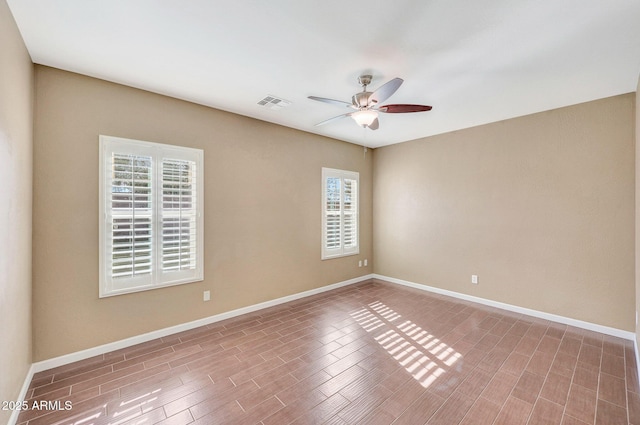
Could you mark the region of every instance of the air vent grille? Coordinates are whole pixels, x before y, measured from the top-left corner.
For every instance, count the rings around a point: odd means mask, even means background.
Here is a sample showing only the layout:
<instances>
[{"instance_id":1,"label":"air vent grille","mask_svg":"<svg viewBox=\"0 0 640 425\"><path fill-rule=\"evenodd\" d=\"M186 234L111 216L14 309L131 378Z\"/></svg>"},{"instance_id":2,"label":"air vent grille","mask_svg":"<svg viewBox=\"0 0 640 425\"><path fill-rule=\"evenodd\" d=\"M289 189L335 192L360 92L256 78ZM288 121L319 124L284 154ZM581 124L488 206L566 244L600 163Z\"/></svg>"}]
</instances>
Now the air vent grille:
<instances>
[{"instance_id":1,"label":"air vent grille","mask_svg":"<svg viewBox=\"0 0 640 425\"><path fill-rule=\"evenodd\" d=\"M291 105L292 102L272 95L268 95L261 100L257 104L266 108L274 110L279 110Z\"/></svg>"}]
</instances>

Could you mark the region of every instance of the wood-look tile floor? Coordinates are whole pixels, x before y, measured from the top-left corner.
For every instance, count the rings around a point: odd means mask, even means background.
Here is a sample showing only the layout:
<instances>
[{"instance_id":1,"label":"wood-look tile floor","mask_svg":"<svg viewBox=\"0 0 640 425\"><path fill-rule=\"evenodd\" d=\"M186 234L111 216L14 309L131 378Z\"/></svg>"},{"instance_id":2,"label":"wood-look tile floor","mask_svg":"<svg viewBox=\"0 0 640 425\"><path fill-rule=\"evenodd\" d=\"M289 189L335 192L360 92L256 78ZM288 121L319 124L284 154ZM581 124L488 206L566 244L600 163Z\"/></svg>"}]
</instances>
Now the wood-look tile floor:
<instances>
[{"instance_id":1,"label":"wood-look tile floor","mask_svg":"<svg viewBox=\"0 0 640 425\"><path fill-rule=\"evenodd\" d=\"M509 425L526 424L599 425L640 424L640 396L633 345L630 341L551 322L378 281L368 281L110 353L39 373L33 379L28 394L28 403L59 401L60 410L29 410L21 413L18 423L31 425L182 424L250 424L273 425L298 424L420 424Z\"/></svg>"}]
</instances>

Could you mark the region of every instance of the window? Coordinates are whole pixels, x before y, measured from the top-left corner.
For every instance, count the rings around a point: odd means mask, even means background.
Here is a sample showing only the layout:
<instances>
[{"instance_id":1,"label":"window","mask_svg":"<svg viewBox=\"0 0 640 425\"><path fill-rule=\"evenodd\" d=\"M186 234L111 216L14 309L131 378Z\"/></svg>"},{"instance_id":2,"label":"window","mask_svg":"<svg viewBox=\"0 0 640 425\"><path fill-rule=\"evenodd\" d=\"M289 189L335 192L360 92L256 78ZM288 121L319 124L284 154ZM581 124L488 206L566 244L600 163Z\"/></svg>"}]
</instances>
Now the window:
<instances>
[{"instance_id":1,"label":"window","mask_svg":"<svg viewBox=\"0 0 640 425\"><path fill-rule=\"evenodd\" d=\"M116 295L203 280L203 150L104 136L100 136L100 286L100 297Z\"/></svg>"},{"instance_id":2,"label":"window","mask_svg":"<svg viewBox=\"0 0 640 425\"><path fill-rule=\"evenodd\" d=\"M323 215L322 232L322 260L359 253L359 219L358 206L359 196L358 191L359 173L327 168L322 168Z\"/></svg>"}]
</instances>

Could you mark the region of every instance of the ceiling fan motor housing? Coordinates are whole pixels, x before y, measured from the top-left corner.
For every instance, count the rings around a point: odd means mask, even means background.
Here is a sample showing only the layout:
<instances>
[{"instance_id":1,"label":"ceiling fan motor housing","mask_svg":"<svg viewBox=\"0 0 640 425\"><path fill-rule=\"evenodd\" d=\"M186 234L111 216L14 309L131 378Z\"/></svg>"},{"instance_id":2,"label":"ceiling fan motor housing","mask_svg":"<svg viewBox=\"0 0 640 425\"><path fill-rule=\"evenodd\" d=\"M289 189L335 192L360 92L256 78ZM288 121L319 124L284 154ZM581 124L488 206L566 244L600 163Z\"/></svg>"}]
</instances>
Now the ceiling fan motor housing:
<instances>
[{"instance_id":1,"label":"ceiling fan motor housing","mask_svg":"<svg viewBox=\"0 0 640 425\"><path fill-rule=\"evenodd\" d=\"M364 91L353 95L352 100L353 105L359 108L367 108L367 107L375 105L375 102L369 102L370 97L372 93L373 92Z\"/></svg>"}]
</instances>

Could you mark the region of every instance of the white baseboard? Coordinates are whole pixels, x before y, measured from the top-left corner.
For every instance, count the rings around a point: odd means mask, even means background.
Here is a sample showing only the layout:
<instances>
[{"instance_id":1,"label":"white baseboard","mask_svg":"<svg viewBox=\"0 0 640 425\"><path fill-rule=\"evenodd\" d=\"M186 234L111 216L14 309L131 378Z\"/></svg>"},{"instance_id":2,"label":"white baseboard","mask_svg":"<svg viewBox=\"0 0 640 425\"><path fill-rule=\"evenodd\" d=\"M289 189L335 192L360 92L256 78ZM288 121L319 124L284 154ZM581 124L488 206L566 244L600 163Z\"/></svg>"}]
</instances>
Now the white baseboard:
<instances>
[{"instance_id":1,"label":"white baseboard","mask_svg":"<svg viewBox=\"0 0 640 425\"><path fill-rule=\"evenodd\" d=\"M33 363L29 369L26 376L19 394L17 401L24 401L26 397L28 390L34 374L34 368ZM14 425L17 423L18 417L21 412L20 410L13 410L8 422L7 425Z\"/></svg>"},{"instance_id":2,"label":"white baseboard","mask_svg":"<svg viewBox=\"0 0 640 425\"><path fill-rule=\"evenodd\" d=\"M180 332L185 331L281 304L357 283L373 278L422 290L449 296L498 308L573 326L635 341L635 334L631 332L557 315L451 291L377 274L369 274L333 284L245 307L186 323L154 331L80 351L34 363L30 371L31 375L35 373L131 346Z\"/></svg>"},{"instance_id":3,"label":"white baseboard","mask_svg":"<svg viewBox=\"0 0 640 425\"><path fill-rule=\"evenodd\" d=\"M392 283L410 287L421 290L440 294L497 308L523 314L589 330L630 340L635 340L635 333L571 318L522 307L500 302L478 297L443 289L377 274L373 274L373 278Z\"/></svg>"},{"instance_id":4,"label":"white baseboard","mask_svg":"<svg viewBox=\"0 0 640 425\"><path fill-rule=\"evenodd\" d=\"M292 301L321 293L367 280L373 278L373 274L369 274L333 284L249 306L186 323L154 331L84 350L34 363L32 366L32 374L78 361L152 340L224 320Z\"/></svg>"}]
</instances>

